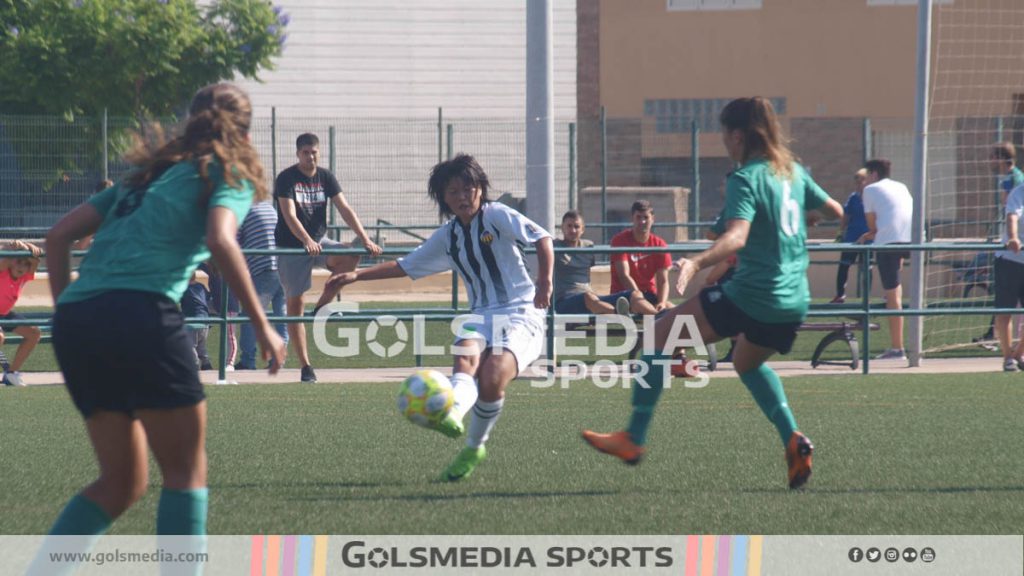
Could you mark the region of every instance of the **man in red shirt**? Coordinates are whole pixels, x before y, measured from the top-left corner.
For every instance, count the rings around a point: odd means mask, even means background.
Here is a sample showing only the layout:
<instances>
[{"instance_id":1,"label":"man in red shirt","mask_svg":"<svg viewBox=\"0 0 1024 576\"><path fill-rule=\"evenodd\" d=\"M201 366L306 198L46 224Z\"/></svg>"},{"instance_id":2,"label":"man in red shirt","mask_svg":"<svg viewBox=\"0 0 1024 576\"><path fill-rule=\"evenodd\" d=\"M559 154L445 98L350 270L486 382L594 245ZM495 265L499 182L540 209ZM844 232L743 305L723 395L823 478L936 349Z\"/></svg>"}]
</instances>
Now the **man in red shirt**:
<instances>
[{"instance_id":1,"label":"man in red shirt","mask_svg":"<svg viewBox=\"0 0 1024 576\"><path fill-rule=\"evenodd\" d=\"M611 255L611 291L613 295L621 295L630 299L630 312L641 314L654 314L672 306L668 301L669 292L668 271L672 264L671 255L667 252L659 253L644 252L640 253L620 253ZM631 207L632 227L617 234L611 240L610 245L614 247L666 247L667 242L651 232L654 220L653 209L647 200L637 200Z\"/></svg>"}]
</instances>

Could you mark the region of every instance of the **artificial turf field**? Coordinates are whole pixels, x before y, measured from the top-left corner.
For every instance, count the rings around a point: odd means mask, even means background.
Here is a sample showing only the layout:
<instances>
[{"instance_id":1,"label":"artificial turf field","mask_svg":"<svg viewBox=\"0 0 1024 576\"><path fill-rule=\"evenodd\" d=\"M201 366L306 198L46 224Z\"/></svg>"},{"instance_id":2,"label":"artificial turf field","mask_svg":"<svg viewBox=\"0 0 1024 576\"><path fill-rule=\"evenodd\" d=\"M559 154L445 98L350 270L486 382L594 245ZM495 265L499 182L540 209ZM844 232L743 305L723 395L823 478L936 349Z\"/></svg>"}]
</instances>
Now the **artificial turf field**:
<instances>
[{"instance_id":1,"label":"artificial turf field","mask_svg":"<svg viewBox=\"0 0 1024 576\"><path fill-rule=\"evenodd\" d=\"M576 382L569 390L534 388L522 379L510 386L505 410L488 447L490 456L468 481L451 485L434 481L462 444L403 421L394 408L395 385L347 384L219 386L209 388L210 533L215 534L544 534L648 533L791 534L1011 534L1024 525L1024 375L1017 374L818 376L787 379L787 393L801 427L816 443L815 472L806 490L794 494L785 488L785 468L780 440L738 379L716 379L704 389L674 388L665 392L651 430L647 460L634 469L589 449L579 439L580 428L617 429L627 418L629 391ZM80 420L61 386L0 389L0 451L4 482L0 497L0 534L38 534L46 531L67 499L96 476L95 463ZM143 500L114 524L113 534L153 533L160 472L151 462L151 488Z\"/></svg>"}]
</instances>

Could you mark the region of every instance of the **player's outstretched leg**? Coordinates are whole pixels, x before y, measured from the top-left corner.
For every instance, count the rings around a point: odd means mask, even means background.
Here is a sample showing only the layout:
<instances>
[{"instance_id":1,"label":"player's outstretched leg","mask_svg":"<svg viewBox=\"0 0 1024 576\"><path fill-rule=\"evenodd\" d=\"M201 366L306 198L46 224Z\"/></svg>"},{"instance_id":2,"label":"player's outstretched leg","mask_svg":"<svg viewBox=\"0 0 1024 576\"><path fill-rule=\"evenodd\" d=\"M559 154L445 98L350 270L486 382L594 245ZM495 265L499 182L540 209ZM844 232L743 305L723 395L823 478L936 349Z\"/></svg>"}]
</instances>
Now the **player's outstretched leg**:
<instances>
[{"instance_id":1,"label":"player's outstretched leg","mask_svg":"<svg viewBox=\"0 0 1024 576\"><path fill-rule=\"evenodd\" d=\"M662 393L665 380L664 367L671 357L664 354L646 354L641 357L640 364L641 374L646 367L646 376L634 379L632 399L633 410L627 430L606 434L583 430L582 437L587 443L600 452L614 456L630 465L638 465L644 454L647 431L650 425L655 407Z\"/></svg>"},{"instance_id":2,"label":"player's outstretched leg","mask_svg":"<svg viewBox=\"0 0 1024 576\"><path fill-rule=\"evenodd\" d=\"M450 482L456 482L468 478L479 464L485 459L487 454L485 446L481 445L477 447L467 446L461 450L453 462L447 467L442 476L442 480Z\"/></svg>"},{"instance_id":3,"label":"player's outstretched leg","mask_svg":"<svg viewBox=\"0 0 1024 576\"><path fill-rule=\"evenodd\" d=\"M464 416L476 403L478 396L477 382L471 375L463 372L455 372L451 378L455 399L451 412L434 428L449 438L458 438L465 433Z\"/></svg>"}]
</instances>

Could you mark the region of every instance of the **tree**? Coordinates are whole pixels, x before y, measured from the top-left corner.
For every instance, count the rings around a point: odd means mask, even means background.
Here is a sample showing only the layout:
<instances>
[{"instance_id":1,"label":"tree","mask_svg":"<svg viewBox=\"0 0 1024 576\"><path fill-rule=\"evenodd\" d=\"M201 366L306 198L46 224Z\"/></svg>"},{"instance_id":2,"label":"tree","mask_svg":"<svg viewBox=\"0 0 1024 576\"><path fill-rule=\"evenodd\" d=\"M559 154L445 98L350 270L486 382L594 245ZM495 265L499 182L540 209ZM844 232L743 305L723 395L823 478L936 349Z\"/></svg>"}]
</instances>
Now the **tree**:
<instances>
[{"instance_id":1,"label":"tree","mask_svg":"<svg viewBox=\"0 0 1024 576\"><path fill-rule=\"evenodd\" d=\"M95 115L106 109L111 116L153 117L170 115L183 107L198 87L238 75L255 79L259 70L273 67L272 59L282 53L289 16L266 0L211 0L198 5L195 0L0 0L0 113L60 115L70 119L79 114Z\"/></svg>"}]
</instances>

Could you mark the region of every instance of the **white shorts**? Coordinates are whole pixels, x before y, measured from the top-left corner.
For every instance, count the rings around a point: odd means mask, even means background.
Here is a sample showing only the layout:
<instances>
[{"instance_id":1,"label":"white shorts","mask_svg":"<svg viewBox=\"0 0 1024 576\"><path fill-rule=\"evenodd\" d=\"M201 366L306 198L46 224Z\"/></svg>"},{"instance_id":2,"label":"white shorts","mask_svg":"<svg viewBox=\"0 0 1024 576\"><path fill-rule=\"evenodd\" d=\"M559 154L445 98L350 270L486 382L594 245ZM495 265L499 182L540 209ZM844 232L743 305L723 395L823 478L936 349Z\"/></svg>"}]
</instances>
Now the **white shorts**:
<instances>
[{"instance_id":1,"label":"white shorts","mask_svg":"<svg viewBox=\"0 0 1024 576\"><path fill-rule=\"evenodd\" d=\"M531 305L510 307L459 317L465 321L457 328L456 342L473 339L482 340L485 348L512 352L517 364L517 375L522 372L543 353L545 342L545 310L536 308Z\"/></svg>"}]
</instances>

